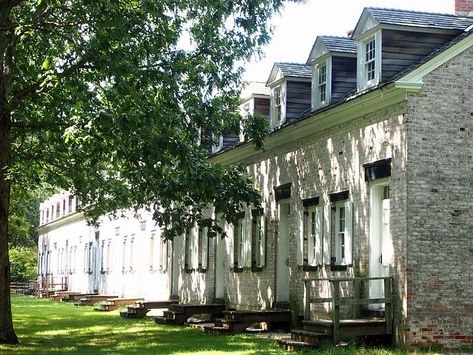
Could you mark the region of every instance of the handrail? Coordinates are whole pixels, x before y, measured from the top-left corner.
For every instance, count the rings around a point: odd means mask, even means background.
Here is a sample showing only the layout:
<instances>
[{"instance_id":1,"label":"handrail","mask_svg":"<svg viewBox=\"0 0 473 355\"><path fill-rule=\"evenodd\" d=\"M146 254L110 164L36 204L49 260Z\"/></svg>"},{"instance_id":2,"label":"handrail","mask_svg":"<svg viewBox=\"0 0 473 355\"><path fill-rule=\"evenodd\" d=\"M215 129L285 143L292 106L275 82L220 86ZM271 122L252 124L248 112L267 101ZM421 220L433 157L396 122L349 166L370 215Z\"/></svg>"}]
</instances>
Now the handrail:
<instances>
[{"instance_id":1,"label":"handrail","mask_svg":"<svg viewBox=\"0 0 473 355\"><path fill-rule=\"evenodd\" d=\"M315 303L332 303L332 316L333 336L334 344L337 344L340 339L340 306L347 305L352 306L353 318L359 317L360 306L364 305L381 303L385 303L385 311L386 333L391 335L392 331L393 314L392 305L393 300L392 287L392 277L354 277L350 278L311 278L303 279L305 288L305 312L304 317L306 320L310 319L310 304ZM377 281L383 281L384 287L384 297L380 298L362 298L360 294L361 282ZM328 298L310 298L310 282L330 282L332 290L332 296ZM346 297L341 297L340 292L340 282L353 282L354 286L352 296Z\"/></svg>"}]
</instances>

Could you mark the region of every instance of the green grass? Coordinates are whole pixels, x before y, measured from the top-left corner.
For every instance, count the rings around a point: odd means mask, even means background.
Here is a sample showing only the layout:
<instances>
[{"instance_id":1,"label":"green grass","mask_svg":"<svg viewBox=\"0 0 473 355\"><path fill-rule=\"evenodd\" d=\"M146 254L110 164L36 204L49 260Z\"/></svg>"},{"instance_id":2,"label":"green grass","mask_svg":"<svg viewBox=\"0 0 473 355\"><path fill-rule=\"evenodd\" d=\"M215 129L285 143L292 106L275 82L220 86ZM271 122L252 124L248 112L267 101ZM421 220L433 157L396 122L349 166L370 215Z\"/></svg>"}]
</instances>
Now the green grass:
<instances>
[{"instance_id":1,"label":"green grass","mask_svg":"<svg viewBox=\"0 0 473 355\"><path fill-rule=\"evenodd\" d=\"M217 336L204 334L201 330L194 328L156 325L151 319L135 320L119 318L118 311L110 312L96 312L90 307L76 307L71 304L53 302L46 299L38 299L28 296L12 295L13 316L15 329L20 340L20 344L16 346L10 346L0 345L0 353L25 354L62 354L73 353L93 355L99 353L122 354L132 353L141 354L286 354L274 341L257 338L251 335ZM311 352L322 354L365 354L388 355L401 353L378 349L360 349L350 348L345 350L335 349L329 349L323 352Z\"/></svg>"}]
</instances>

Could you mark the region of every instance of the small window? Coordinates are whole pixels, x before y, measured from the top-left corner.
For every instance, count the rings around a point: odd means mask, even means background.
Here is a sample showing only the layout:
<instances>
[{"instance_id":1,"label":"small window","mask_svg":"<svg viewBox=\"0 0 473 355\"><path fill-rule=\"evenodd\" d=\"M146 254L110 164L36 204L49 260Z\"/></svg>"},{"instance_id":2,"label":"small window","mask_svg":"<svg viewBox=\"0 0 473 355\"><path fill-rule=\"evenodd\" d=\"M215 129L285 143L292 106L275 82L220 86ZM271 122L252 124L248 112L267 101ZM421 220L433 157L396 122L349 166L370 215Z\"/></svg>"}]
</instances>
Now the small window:
<instances>
[{"instance_id":1,"label":"small window","mask_svg":"<svg viewBox=\"0 0 473 355\"><path fill-rule=\"evenodd\" d=\"M370 39L365 45L365 69L367 83L375 79L375 71L376 49L376 42L374 38Z\"/></svg>"},{"instance_id":2,"label":"small window","mask_svg":"<svg viewBox=\"0 0 473 355\"><path fill-rule=\"evenodd\" d=\"M68 197L68 213L71 213L73 209L73 202L74 198L72 195Z\"/></svg>"},{"instance_id":3,"label":"small window","mask_svg":"<svg viewBox=\"0 0 473 355\"><path fill-rule=\"evenodd\" d=\"M324 63L323 65L319 66L317 71L318 81L318 91L319 101L320 105L324 105L326 103L327 95L327 65Z\"/></svg>"},{"instance_id":4,"label":"small window","mask_svg":"<svg viewBox=\"0 0 473 355\"><path fill-rule=\"evenodd\" d=\"M274 96L275 116L275 122L276 124L281 123L282 117L282 91L280 86L279 86L274 89Z\"/></svg>"},{"instance_id":5,"label":"small window","mask_svg":"<svg viewBox=\"0 0 473 355\"><path fill-rule=\"evenodd\" d=\"M66 199L63 199L63 200L62 206L63 204L62 213L63 217L66 213Z\"/></svg>"},{"instance_id":6,"label":"small window","mask_svg":"<svg viewBox=\"0 0 473 355\"><path fill-rule=\"evenodd\" d=\"M144 220L142 221L140 221L140 231L145 231L146 229L146 221Z\"/></svg>"}]
</instances>

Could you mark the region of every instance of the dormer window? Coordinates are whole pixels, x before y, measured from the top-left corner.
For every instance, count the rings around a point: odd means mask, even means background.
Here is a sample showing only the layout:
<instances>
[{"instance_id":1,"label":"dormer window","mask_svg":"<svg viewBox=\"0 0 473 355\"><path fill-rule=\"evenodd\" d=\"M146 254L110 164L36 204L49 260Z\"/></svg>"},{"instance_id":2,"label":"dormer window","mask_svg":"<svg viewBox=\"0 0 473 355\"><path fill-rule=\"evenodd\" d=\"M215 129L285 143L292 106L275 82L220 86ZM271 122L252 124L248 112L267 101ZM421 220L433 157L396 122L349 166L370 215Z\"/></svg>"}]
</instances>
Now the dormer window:
<instances>
[{"instance_id":1,"label":"dormer window","mask_svg":"<svg viewBox=\"0 0 473 355\"><path fill-rule=\"evenodd\" d=\"M380 30L365 39L360 39L358 43L358 89L363 90L379 84L381 76L381 32Z\"/></svg>"},{"instance_id":2,"label":"dormer window","mask_svg":"<svg viewBox=\"0 0 473 355\"><path fill-rule=\"evenodd\" d=\"M223 136L221 135L217 137L214 136L213 138L212 153L215 153L219 151L223 148Z\"/></svg>"},{"instance_id":3,"label":"dormer window","mask_svg":"<svg viewBox=\"0 0 473 355\"><path fill-rule=\"evenodd\" d=\"M271 123L272 127L277 127L283 124L286 120L286 113L285 115L286 109L286 83L285 81L272 88L271 93L271 111L270 109Z\"/></svg>"},{"instance_id":4,"label":"dormer window","mask_svg":"<svg viewBox=\"0 0 473 355\"><path fill-rule=\"evenodd\" d=\"M375 46L376 40L373 38L368 42L366 43L365 48L365 68L367 80L369 82L375 79L375 58L376 60Z\"/></svg>"},{"instance_id":5,"label":"dormer window","mask_svg":"<svg viewBox=\"0 0 473 355\"><path fill-rule=\"evenodd\" d=\"M275 117L275 122L276 124L281 123L282 117L282 91L280 86L279 86L275 88L274 89L274 97Z\"/></svg>"},{"instance_id":6,"label":"dormer window","mask_svg":"<svg viewBox=\"0 0 473 355\"><path fill-rule=\"evenodd\" d=\"M329 104L331 96L331 57L329 57L314 65L313 74L313 82L312 86L313 90L312 95L313 100L312 103L312 108L317 109L325 105Z\"/></svg>"}]
</instances>

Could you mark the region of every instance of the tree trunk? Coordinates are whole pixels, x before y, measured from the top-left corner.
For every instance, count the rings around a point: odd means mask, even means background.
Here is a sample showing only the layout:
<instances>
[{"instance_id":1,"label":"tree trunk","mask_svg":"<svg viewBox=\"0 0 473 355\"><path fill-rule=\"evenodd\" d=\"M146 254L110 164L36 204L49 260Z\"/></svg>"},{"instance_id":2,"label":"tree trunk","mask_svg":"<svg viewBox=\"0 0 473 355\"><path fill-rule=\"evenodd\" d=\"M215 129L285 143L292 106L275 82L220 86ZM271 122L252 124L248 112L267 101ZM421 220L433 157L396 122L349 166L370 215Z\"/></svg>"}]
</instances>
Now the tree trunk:
<instances>
[{"instance_id":1,"label":"tree trunk","mask_svg":"<svg viewBox=\"0 0 473 355\"><path fill-rule=\"evenodd\" d=\"M10 268L8 248L8 222L10 202L10 181L7 175L10 164L11 149L10 142L10 136L11 114L5 109L5 105L0 105L0 343L13 344L18 344L18 339L13 328L10 295Z\"/></svg>"}]
</instances>

